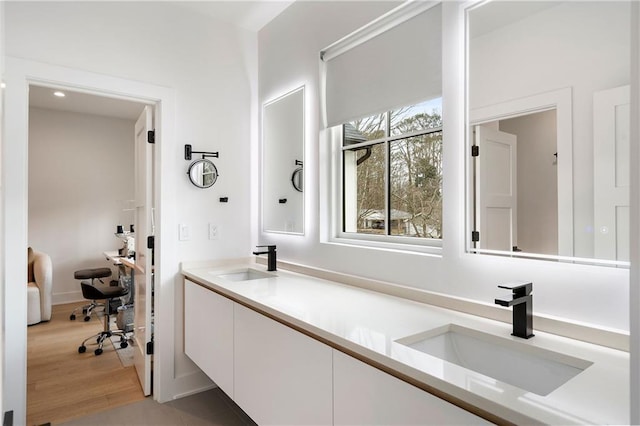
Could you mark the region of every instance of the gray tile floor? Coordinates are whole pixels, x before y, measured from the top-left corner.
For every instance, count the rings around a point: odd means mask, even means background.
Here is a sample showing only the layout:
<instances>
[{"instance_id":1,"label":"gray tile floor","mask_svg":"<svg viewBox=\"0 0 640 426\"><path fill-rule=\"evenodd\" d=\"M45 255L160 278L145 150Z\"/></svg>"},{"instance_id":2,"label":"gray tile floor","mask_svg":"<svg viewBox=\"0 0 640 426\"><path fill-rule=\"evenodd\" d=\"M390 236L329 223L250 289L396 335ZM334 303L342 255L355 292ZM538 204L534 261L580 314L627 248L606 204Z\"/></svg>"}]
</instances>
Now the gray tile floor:
<instances>
[{"instance_id":1,"label":"gray tile floor","mask_svg":"<svg viewBox=\"0 0 640 426\"><path fill-rule=\"evenodd\" d=\"M162 404L158 403L149 397L143 401L83 417L60 424L64 426L86 426L93 425L134 426L160 425L173 426L203 426L208 425L231 426L257 426L235 403L218 388Z\"/></svg>"}]
</instances>

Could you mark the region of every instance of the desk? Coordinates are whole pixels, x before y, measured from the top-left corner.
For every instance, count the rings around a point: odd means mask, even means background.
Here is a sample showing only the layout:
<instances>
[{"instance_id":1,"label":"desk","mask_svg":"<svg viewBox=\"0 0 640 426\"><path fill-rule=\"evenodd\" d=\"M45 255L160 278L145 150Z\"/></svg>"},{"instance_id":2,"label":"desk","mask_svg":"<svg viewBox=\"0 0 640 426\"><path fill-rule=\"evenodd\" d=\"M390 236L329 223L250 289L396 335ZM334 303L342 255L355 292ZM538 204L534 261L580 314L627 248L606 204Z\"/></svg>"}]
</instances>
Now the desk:
<instances>
[{"instance_id":1,"label":"desk","mask_svg":"<svg viewBox=\"0 0 640 426\"><path fill-rule=\"evenodd\" d=\"M121 286L129 289L130 291L129 296L125 302L127 304L132 304L134 300L133 271L136 267L134 257L124 257L119 255L117 249L112 251L105 251L103 254L109 262L118 267L118 272L119 274L118 281ZM131 272L127 272L126 268L130 268Z\"/></svg>"},{"instance_id":2,"label":"desk","mask_svg":"<svg viewBox=\"0 0 640 426\"><path fill-rule=\"evenodd\" d=\"M114 251L107 251L103 252L104 257L105 256L107 260L113 263L114 265L119 266L122 264L121 260L124 257L119 255L117 250L112 250Z\"/></svg>"},{"instance_id":3,"label":"desk","mask_svg":"<svg viewBox=\"0 0 640 426\"><path fill-rule=\"evenodd\" d=\"M135 259L134 257L124 257L119 255L117 250L112 251L107 251L103 252L103 253L107 260L111 261L115 265L119 267L127 267L137 271L142 272L139 267L136 266Z\"/></svg>"}]
</instances>

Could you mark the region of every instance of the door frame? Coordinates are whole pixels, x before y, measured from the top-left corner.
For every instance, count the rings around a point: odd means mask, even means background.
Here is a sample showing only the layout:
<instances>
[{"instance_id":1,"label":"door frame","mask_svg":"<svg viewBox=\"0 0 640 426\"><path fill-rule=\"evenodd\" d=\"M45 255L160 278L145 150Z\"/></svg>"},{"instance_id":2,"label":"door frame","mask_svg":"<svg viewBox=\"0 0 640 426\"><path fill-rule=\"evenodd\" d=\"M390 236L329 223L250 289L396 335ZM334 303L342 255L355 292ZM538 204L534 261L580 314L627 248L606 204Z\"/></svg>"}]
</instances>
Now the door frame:
<instances>
[{"instance_id":1,"label":"door frame","mask_svg":"<svg viewBox=\"0 0 640 426\"><path fill-rule=\"evenodd\" d=\"M174 311L173 296L174 278L178 271L175 245L169 244L169 232L162 232L175 222L175 195L173 178L178 172L176 162L169 162L174 145L174 89L89 72L6 56L4 97L5 101L1 164L2 226L4 236L0 250L5 253L2 275L4 286L3 312L5 333L2 343L4 377L3 384L3 410L13 410L16 425L26 422L26 392L27 300L26 283L28 211L28 87L32 84L84 92L95 95L125 99L154 106L156 130L156 150L154 179L155 183L154 194L157 222L155 248L155 337L158 344L154 351L153 393L156 400L163 402L172 399L170 383L174 375L173 358L173 323Z\"/></svg>"},{"instance_id":2,"label":"door frame","mask_svg":"<svg viewBox=\"0 0 640 426\"><path fill-rule=\"evenodd\" d=\"M553 109L556 109L557 125L557 157L564 160L558 162L558 257L573 257L574 251L573 194L573 157L572 114L572 87L565 88L516 99L510 100L487 106L471 109L469 113L469 127L489 122L522 116ZM472 170L467 166L468 177L472 180ZM472 204L473 200L468 198L467 202ZM467 243L468 250L472 251L469 243Z\"/></svg>"}]
</instances>

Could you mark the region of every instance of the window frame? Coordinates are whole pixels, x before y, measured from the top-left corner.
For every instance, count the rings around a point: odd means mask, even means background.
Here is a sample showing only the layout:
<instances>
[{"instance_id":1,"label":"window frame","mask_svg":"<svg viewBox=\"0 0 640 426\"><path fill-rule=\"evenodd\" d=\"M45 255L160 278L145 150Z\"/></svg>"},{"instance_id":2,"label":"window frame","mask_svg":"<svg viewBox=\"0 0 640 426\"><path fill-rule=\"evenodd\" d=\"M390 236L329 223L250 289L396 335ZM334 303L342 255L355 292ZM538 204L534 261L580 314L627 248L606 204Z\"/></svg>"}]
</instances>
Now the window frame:
<instances>
[{"instance_id":1,"label":"window frame","mask_svg":"<svg viewBox=\"0 0 640 426\"><path fill-rule=\"evenodd\" d=\"M390 116L391 110L381 113L385 114L386 126L384 137L347 146L343 146L344 136L344 124L331 128L330 138L333 146L333 175L332 184L333 200L335 204L332 219L332 235L331 242L385 249L409 251L438 255L442 255L442 239L393 235L389 235L390 189L390 147L392 142L413 137L428 135L441 132L443 143L444 139L443 126L418 130L401 134L391 135ZM353 151L363 147L378 145L383 143L385 152L385 212L386 216L385 223L385 235L350 232L344 232L345 222L345 170L344 151Z\"/></svg>"}]
</instances>

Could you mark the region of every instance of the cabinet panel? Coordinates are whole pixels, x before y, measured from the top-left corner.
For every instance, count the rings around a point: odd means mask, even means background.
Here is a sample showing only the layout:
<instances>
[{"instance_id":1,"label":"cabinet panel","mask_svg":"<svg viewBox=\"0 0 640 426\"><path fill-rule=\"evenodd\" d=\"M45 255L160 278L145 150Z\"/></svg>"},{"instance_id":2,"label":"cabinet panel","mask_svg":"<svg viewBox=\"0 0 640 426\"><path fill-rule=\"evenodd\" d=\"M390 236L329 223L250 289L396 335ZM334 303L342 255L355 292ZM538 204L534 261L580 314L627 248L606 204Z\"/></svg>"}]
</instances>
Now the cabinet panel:
<instances>
[{"instance_id":1,"label":"cabinet panel","mask_svg":"<svg viewBox=\"0 0 640 426\"><path fill-rule=\"evenodd\" d=\"M325 425L332 424L332 349L321 343L236 303L234 316L235 344L234 369L235 377L235 402L255 421L261 425Z\"/></svg>"},{"instance_id":2,"label":"cabinet panel","mask_svg":"<svg viewBox=\"0 0 640 426\"><path fill-rule=\"evenodd\" d=\"M228 395L233 399L234 389L233 366L233 309L234 302L212 291L185 279L185 334L185 354L190 357L206 375L210 378Z\"/></svg>"},{"instance_id":3,"label":"cabinet panel","mask_svg":"<svg viewBox=\"0 0 640 426\"><path fill-rule=\"evenodd\" d=\"M372 367L354 358L334 350L334 425L430 425L462 424L466 425L490 423L452 404Z\"/></svg>"}]
</instances>

